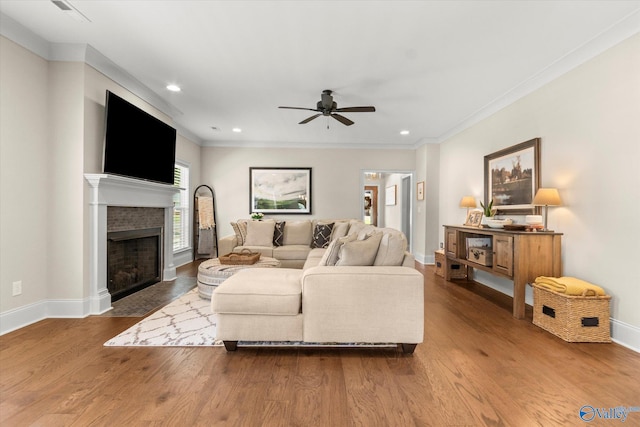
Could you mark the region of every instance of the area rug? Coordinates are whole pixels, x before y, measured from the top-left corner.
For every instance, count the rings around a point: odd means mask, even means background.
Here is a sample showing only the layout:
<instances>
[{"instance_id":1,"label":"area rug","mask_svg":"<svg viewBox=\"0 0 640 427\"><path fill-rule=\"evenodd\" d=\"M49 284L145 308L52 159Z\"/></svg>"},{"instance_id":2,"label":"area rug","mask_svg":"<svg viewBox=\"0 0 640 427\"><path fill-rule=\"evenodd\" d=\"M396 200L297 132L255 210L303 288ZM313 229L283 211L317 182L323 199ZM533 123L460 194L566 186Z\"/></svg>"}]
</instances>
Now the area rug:
<instances>
[{"instance_id":1,"label":"area rug","mask_svg":"<svg viewBox=\"0 0 640 427\"><path fill-rule=\"evenodd\" d=\"M200 346L223 346L222 341L215 338L216 325L215 316L211 311L209 300L202 299L199 295L197 289L193 289L133 326L105 343L104 346L114 347L131 346L183 347ZM238 347L360 347L373 348L397 348L396 343L317 343L295 342L260 342L238 341Z\"/></svg>"},{"instance_id":2,"label":"area rug","mask_svg":"<svg viewBox=\"0 0 640 427\"><path fill-rule=\"evenodd\" d=\"M211 312L210 301L200 298L196 288L185 294L105 343L105 346L210 346L222 346L222 341L215 340L215 315Z\"/></svg>"}]
</instances>

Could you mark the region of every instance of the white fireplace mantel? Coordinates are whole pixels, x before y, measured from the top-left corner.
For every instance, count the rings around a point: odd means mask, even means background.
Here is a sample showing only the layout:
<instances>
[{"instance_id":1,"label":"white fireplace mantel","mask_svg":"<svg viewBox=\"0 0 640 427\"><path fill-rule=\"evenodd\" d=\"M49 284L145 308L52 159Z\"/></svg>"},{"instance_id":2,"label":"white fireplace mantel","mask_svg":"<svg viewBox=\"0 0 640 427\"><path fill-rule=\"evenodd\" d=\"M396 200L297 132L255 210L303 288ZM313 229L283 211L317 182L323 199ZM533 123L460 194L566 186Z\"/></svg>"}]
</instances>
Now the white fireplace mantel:
<instances>
[{"instance_id":1,"label":"white fireplace mantel","mask_svg":"<svg viewBox=\"0 0 640 427\"><path fill-rule=\"evenodd\" d=\"M89 202L90 206L90 260L89 264L90 298L90 314L101 314L111 309L111 297L107 289L107 206L142 207L152 207L164 209L162 281L174 280L176 276L176 271L173 261L173 196L181 190L177 187L170 185L106 174L85 174L91 193Z\"/></svg>"}]
</instances>

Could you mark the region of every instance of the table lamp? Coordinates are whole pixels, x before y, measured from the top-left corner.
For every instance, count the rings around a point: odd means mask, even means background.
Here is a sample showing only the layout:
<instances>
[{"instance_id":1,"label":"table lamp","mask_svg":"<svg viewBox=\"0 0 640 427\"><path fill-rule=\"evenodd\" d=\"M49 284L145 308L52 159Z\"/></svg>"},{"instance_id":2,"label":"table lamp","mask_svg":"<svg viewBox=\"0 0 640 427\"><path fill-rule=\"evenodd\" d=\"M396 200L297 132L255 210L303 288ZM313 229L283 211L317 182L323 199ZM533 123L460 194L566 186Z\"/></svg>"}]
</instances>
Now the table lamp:
<instances>
[{"instance_id":1,"label":"table lamp","mask_svg":"<svg viewBox=\"0 0 640 427\"><path fill-rule=\"evenodd\" d=\"M476 200L474 196L465 196L461 199L460 203L460 207L463 208L467 208L467 215L468 217L470 207L471 208L476 208L477 204L476 205Z\"/></svg>"},{"instance_id":2,"label":"table lamp","mask_svg":"<svg viewBox=\"0 0 640 427\"><path fill-rule=\"evenodd\" d=\"M544 227L543 231L552 231L547 228L548 213L548 206L561 206L561 200L557 188L539 188L535 195L533 201L533 205L545 207L544 214Z\"/></svg>"}]
</instances>

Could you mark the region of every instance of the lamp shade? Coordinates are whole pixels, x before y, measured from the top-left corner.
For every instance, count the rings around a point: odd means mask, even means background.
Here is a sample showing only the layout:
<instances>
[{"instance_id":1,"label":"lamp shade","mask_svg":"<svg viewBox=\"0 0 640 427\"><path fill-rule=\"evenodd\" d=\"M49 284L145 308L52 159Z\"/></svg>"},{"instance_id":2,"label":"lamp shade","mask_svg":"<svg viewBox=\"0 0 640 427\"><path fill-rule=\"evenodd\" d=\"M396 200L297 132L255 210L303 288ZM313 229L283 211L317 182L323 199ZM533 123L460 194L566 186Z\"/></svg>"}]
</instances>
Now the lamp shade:
<instances>
[{"instance_id":1,"label":"lamp shade","mask_svg":"<svg viewBox=\"0 0 640 427\"><path fill-rule=\"evenodd\" d=\"M557 188L539 188L535 195L533 202L533 205L542 206L561 206L561 200Z\"/></svg>"},{"instance_id":2,"label":"lamp shade","mask_svg":"<svg viewBox=\"0 0 640 427\"><path fill-rule=\"evenodd\" d=\"M461 199L460 203L460 207L463 208L474 208L477 206L475 197L471 196L465 196Z\"/></svg>"}]
</instances>

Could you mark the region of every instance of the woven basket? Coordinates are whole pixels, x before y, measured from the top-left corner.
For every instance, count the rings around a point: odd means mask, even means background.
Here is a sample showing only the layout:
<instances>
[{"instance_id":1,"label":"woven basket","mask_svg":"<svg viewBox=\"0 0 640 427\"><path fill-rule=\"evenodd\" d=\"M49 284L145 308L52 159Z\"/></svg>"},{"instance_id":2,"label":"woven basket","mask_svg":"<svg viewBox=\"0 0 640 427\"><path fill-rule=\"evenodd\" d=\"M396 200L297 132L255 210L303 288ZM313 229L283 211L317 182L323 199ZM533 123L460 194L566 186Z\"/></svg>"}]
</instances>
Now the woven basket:
<instances>
[{"instance_id":1,"label":"woven basket","mask_svg":"<svg viewBox=\"0 0 640 427\"><path fill-rule=\"evenodd\" d=\"M533 285L534 297L533 323L568 342L597 342L606 343L611 342L610 333L610 296L573 296L562 294L548 290L534 283Z\"/></svg>"},{"instance_id":2,"label":"woven basket","mask_svg":"<svg viewBox=\"0 0 640 427\"><path fill-rule=\"evenodd\" d=\"M220 264L231 265L252 265L259 261L261 254L258 252L252 252L251 250L245 248L241 252L235 253L230 253L219 257Z\"/></svg>"}]
</instances>

